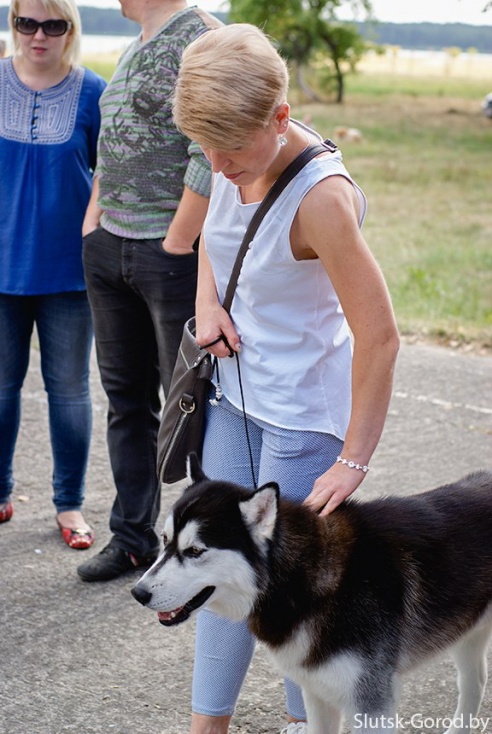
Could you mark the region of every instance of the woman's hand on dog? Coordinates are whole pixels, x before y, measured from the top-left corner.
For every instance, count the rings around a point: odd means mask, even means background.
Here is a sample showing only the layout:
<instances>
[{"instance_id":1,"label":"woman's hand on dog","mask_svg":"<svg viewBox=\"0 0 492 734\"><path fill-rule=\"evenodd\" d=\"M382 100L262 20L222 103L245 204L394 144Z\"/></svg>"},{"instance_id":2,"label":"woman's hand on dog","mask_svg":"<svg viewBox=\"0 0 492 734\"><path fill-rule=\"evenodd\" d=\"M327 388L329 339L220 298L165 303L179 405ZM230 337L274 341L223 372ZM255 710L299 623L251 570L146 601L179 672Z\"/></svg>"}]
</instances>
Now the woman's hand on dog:
<instances>
[{"instance_id":1,"label":"woman's hand on dog","mask_svg":"<svg viewBox=\"0 0 492 734\"><path fill-rule=\"evenodd\" d=\"M335 464L315 481L312 491L305 500L304 504L321 516L325 516L329 514L353 493L362 482L365 475L363 472L349 468L342 464Z\"/></svg>"}]
</instances>

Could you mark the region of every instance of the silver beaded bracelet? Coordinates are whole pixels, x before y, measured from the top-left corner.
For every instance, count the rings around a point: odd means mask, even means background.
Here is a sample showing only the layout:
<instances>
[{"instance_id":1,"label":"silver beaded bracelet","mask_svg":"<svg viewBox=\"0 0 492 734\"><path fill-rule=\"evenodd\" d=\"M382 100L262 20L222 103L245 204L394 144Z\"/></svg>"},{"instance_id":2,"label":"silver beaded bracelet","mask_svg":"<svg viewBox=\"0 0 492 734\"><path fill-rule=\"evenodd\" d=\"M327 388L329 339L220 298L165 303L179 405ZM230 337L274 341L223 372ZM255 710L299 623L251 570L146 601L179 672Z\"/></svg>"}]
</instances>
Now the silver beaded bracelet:
<instances>
[{"instance_id":1,"label":"silver beaded bracelet","mask_svg":"<svg viewBox=\"0 0 492 734\"><path fill-rule=\"evenodd\" d=\"M336 462L341 463L353 469L360 470L366 474L369 470L369 465L362 465L346 459L341 457L342 456L337 456Z\"/></svg>"}]
</instances>

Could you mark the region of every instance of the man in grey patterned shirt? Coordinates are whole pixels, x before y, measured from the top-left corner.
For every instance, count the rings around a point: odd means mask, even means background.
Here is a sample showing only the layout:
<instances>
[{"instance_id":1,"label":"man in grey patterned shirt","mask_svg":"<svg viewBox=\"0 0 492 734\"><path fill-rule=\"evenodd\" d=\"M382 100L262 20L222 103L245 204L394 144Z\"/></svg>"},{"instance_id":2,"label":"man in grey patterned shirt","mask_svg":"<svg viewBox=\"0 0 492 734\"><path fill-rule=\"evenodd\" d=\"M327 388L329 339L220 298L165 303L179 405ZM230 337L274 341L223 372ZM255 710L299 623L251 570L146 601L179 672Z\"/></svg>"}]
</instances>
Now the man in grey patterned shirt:
<instances>
[{"instance_id":1,"label":"man in grey patterned shirt","mask_svg":"<svg viewBox=\"0 0 492 734\"><path fill-rule=\"evenodd\" d=\"M182 0L121 0L122 14L140 23L142 33L122 56L100 103L102 115L94 189L84 222L84 267L93 320L101 381L108 397L108 446L117 495L110 516L111 539L105 549L78 567L79 576L86 581L110 580L136 567L147 567L157 556L158 538L154 530L160 507L160 490L156 472L156 448L160 409L160 387L167 394L184 323L194 313L197 267L196 243L206 214L211 181L210 167L199 147L179 132L173 123L171 101L182 52L198 35L222 24L217 19Z\"/></svg>"}]
</instances>

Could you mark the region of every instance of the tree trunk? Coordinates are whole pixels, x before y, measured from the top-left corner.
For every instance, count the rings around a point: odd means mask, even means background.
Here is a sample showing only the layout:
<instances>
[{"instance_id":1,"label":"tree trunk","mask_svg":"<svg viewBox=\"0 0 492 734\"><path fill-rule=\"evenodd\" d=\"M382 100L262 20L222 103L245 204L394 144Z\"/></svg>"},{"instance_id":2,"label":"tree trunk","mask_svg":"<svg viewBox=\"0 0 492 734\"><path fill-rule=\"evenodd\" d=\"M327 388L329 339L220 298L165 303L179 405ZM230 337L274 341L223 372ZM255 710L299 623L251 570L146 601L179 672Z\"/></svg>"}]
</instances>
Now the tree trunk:
<instances>
[{"instance_id":1,"label":"tree trunk","mask_svg":"<svg viewBox=\"0 0 492 734\"><path fill-rule=\"evenodd\" d=\"M301 66L301 65L297 63L295 64L296 78L296 82L299 88L307 97L310 101L317 102L321 102L323 101L307 84L304 79Z\"/></svg>"},{"instance_id":2,"label":"tree trunk","mask_svg":"<svg viewBox=\"0 0 492 734\"><path fill-rule=\"evenodd\" d=\"M335 61L335 68L336 72L335 76L337 88L336 99L336 104L342 104L344 101L344 76L338 64Z\"/></svg>"}]
</instances>

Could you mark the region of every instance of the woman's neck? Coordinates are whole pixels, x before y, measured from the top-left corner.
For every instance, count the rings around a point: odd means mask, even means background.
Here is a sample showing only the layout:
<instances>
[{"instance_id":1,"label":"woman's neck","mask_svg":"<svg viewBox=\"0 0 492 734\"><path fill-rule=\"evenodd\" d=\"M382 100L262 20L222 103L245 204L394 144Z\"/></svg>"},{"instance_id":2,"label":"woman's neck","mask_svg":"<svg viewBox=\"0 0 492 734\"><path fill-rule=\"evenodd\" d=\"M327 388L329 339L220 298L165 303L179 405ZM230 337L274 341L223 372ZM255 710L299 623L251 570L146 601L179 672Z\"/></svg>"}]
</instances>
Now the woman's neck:
<instances>
[{"instance_id":1,"label":"woman's neck","mask_svg":"<svg viewBox=\"0 0 492 734\"><path fill-rule=\"evenodd\" d=\"M280 147L277 155L270 166L264 174L253 183L244 187L240 187L240 192L241 200L244 204L251 203L255 203L262 200L274 183L293 160L308 146L319 141L305 130L294 123L290 122L288 130L285 135L286 143Z\"/></svg>"},{"instance_id":2,"label":"woman's neck","mask_svg":"<svg viewBox=\"0 0 492 734\"><path fill-rule=\"evenodd\" d=\"M15 72L22 83L26 86L35 91L41 91L55 86L65 79L70 71L71 67L68 63L61 61L55 65L44 68L37 67L31 64L22 56L16 55L13 59L13 64Z\"/></svg>"}]
</instances>

